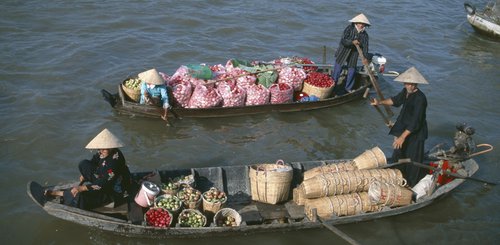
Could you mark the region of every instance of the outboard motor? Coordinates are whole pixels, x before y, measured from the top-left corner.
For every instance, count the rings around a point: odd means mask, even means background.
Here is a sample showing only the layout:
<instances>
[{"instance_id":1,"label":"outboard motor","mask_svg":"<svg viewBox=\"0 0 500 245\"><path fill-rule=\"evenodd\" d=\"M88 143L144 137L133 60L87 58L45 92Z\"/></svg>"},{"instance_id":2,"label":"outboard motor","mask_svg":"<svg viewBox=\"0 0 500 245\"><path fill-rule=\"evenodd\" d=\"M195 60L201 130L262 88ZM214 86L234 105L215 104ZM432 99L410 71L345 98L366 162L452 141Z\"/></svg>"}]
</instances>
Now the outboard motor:
<instances>
[{"instance_id":1,"label":"outboard motor","mask_svg":"<svg viewBox=\"0 0 500 245\"><path fill-rule=\"evenodd\" d=\"M450 148L450 153L455 155L459 158L467 159L476 149L476 145L474 139L473 141L472 136L475 132L475 129L465 123L461 123L456 125L457 132L455 133L454 142L454 146Z\"/></svg>"}]
</instances>

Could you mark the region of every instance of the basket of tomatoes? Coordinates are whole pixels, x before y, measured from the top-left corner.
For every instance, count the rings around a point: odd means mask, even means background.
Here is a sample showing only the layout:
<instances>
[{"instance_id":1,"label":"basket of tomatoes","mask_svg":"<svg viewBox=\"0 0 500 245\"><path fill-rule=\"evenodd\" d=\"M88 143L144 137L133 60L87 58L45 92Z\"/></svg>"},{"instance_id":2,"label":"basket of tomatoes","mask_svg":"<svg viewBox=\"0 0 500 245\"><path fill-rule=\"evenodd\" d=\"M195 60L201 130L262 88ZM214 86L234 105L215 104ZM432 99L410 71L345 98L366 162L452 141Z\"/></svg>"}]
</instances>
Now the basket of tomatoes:
<instances>
[{"instance_id":1,"label":"basket of tomatoes","mask_svg":"<svg viewBox=\"0 0 500 245\"><path fill-rule=\"evenodd\" d=\"M335 84L334 80L332 79L330 75L318 72L310 72L304 81L302 92L306 93L310 96L315 96L319 98L319 99L323 99L328 98L331 94Z\"/></svg>"},{"instance_id":2,"label":"basket of tomatoes","mask_svg":"<svg viewBox=\"0 0 500 245\"><path fill-rule=\"evenodd\" d=\"M148 226L161 227L170 227L171 224L173 219L172 215L167 209L161 208L150 208L144 215L144 219L146 223Z\"/></svg>"}]
</instances>

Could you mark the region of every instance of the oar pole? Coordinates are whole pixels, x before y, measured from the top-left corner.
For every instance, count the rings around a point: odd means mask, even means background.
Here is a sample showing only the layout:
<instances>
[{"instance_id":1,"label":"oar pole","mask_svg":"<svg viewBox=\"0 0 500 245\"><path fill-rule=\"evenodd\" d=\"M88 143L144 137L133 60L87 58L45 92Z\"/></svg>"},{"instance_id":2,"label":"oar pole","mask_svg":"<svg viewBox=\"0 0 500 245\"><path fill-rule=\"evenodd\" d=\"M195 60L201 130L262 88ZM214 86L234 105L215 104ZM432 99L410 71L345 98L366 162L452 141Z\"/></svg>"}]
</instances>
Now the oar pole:
<instances>
[{"instance_id":1,"label":"oar pole","mask_svg":"<svg viewBox=\"0 0 500 245\"><path fill-rule=\"evenodd\" d=\"M332 225L329 224L323 221L317 214L317 210L318 209L314 208L311 210L314 221L317 221L323 225L323 226L337 235L346 241L350 244L355 245L360 245L360 243L359 243L348 235Z\"/></svg>"},{"instance_id":2,"label":"oar pole","mask_svg":"<svg viewBox=\"0 0 500 245\"><path fill-rule=\"evenodd\" d=\"M390 120L382 111L377 105L373 105L373 106L376 110L381 116L383 118L384 122L385 123L387 127L392 128L393 124L394 125ZM364 98L368 98L367 97L369 91L369 88L367 88L363 96ZM374 99L370 98L369 100L370 102Z\"/></svg>"},{"instance_id":3,"label":"oar pole","mask_svg":"<svg viewBox=\"0 0 500 245\"><path fill-rule=\"evenodd\" d=\"M372 85L376 91L377 94L380 100L384 100L385 99L375 78L372 72L369 68L367 64L363 64L365 69L367 72L370 78ZM366 59L359 45L355 45L360 56L363 60ZM390 117L394 115L390 107L391 106L385 105L385 109L387 113Z\"/></svg>"}]
</instances>

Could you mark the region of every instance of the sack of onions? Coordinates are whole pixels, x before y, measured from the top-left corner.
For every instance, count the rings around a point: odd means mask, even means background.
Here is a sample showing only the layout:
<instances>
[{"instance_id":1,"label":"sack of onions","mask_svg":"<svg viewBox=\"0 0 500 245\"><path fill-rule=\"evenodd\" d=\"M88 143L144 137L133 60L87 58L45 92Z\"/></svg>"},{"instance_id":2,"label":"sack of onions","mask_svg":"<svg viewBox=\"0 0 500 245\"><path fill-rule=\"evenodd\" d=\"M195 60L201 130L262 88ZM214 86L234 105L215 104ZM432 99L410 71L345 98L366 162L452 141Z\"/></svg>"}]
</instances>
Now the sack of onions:
<instances>
[{"instance_id":1,"label":"sack of onions","mask_svg":"<svg viewBox=\"0 0 500 245\"><path fill-rule=\"evenodd\" d=\"M284 67L280 70L278 78L278 83L284 83L289 85L292 86L294 91L300 91L302 88L303 82L304 80L307 76L304 70L304 69L296 67Z\"/></svg>"},{"instance_id":2,"label":"sack of onions","mask_svg":"<svg viewBox=\"0 0 500 245\"><path fill-rule=\"evenodd\" d=\"M199 85L195 87L195 88L189 102L189 108L206 108L215 107L220 105L222 101L222 98L216 89L212 86Z\"/></svg>"},{"instance_id":3,"label":"sack of onions","mask_svg":"<svg viewBox=\"0 0 500 245\"><path fill-rule=\"evenodd\" d=\"M204 227L206 224L206 218L200 211L193 209L185 209L179 214L178 221L179 225L182 227Z\"/></svg>"},{"instance_id":4,"label":"sack of onions","mask_svg":"<svg viewBox=\"0 0 500 245\"><path fill-rule=\"evenodd\" d=\"M176 81L175 83L173 82L171 83L173 99L174 101L174 105L179 106L184 108L188 106L189 105L189 101L191 97L192 93L192 87L190 82L188 81Z\"/></svg>"},{"instance_id":5,"label":"sack of onions","mask_svg":"<svg viewBox=\"0 0 500 245\"><path fill-rule=\"evenodd\" d=\"M233 82L221 82L217 85L217 89L223 100L222 103L222 107L226 107L243 106L245 105L246 91L237 85Z\"/></svg>"},{"instance_id":6,"label":"sack of onions","mask_svg":"<svg viewBox=\"0 0 500 245\"><path fill-rule=\"evenodd\" d=\"M245 105L249 106L250 105L260 105L267 104L269 103L270 95L269 89L268 89L261 84L257 84L251 86L247 88L246 93L246 100Z\"/></svg>"},{"instance_id":7,"label":"sack of onions","mask_svg":"<svg viewBox=\"0 0 500 245\"><path fill-rule=\"evenodd\" d=\"M172 216L170 212L166 209L162 208L150 208L144 215L144 219L146 223L148 226L161 227L168 227L171 225L172 221Z\"/></svg>"},{"instance_id":8,"label":"sack of onions","mask_svg":"<svg viewBox=\"0 0 500 245\"><path fill-rule=\"evenodd\" d=\"M274 84L269 88L270 94L270 103L272 104L291 103L293 100L293 92L294 92L291 86L287 84L281 83L277 83L279 84Z\"/></svg>"},{"instance_id":9,"label":"sack of onions","mask_svg":"<svg viewBox=\"0 0 500 245\"><path fill-rule=\"evenodd\" d=\"M227 200L227 196L226 196L225 192L221 191L214 187L212 187L207 191L202 194L203 204L203 209L206 213L207 212L215 213L220 210L220 209Z\"/></svg>"}]
</instances>

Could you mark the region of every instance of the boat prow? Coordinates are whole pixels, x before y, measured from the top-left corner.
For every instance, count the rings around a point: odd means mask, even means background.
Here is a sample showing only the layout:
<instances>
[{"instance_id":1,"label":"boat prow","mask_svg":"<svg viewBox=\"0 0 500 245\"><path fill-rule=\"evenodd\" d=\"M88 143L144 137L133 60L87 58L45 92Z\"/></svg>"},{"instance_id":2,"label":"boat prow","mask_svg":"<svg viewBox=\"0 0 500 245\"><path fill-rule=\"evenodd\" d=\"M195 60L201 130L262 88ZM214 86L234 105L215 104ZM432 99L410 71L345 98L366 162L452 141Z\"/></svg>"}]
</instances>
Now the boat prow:
<instances>
[{"instance_id":1,"label":"boat prow","mask_svg":"<svg viewBox=\"0 0 500 245\"><path fill-rule=\"evenodd\" d=\"M45 189L38 183L34 181L30 181L27 185L27 193L34 202L38 205L43 208L45 204L47 201L45 197L44 192Z\"/></svg>"},{"instance_id":2,"label":"boat prow","mask_svg":"<svg viewBox=\"0 0 500 245\"><path fill-rule=\"evenodd\" d=\"M475 6L469 3L464 3L464 7L467 14L467 19L468 21L474 29L476 31L493 37L500 38L500 12L499 8L500 8L499 4L488 5L483 11L478 11Z\"/></svg>"}]
</instances>

